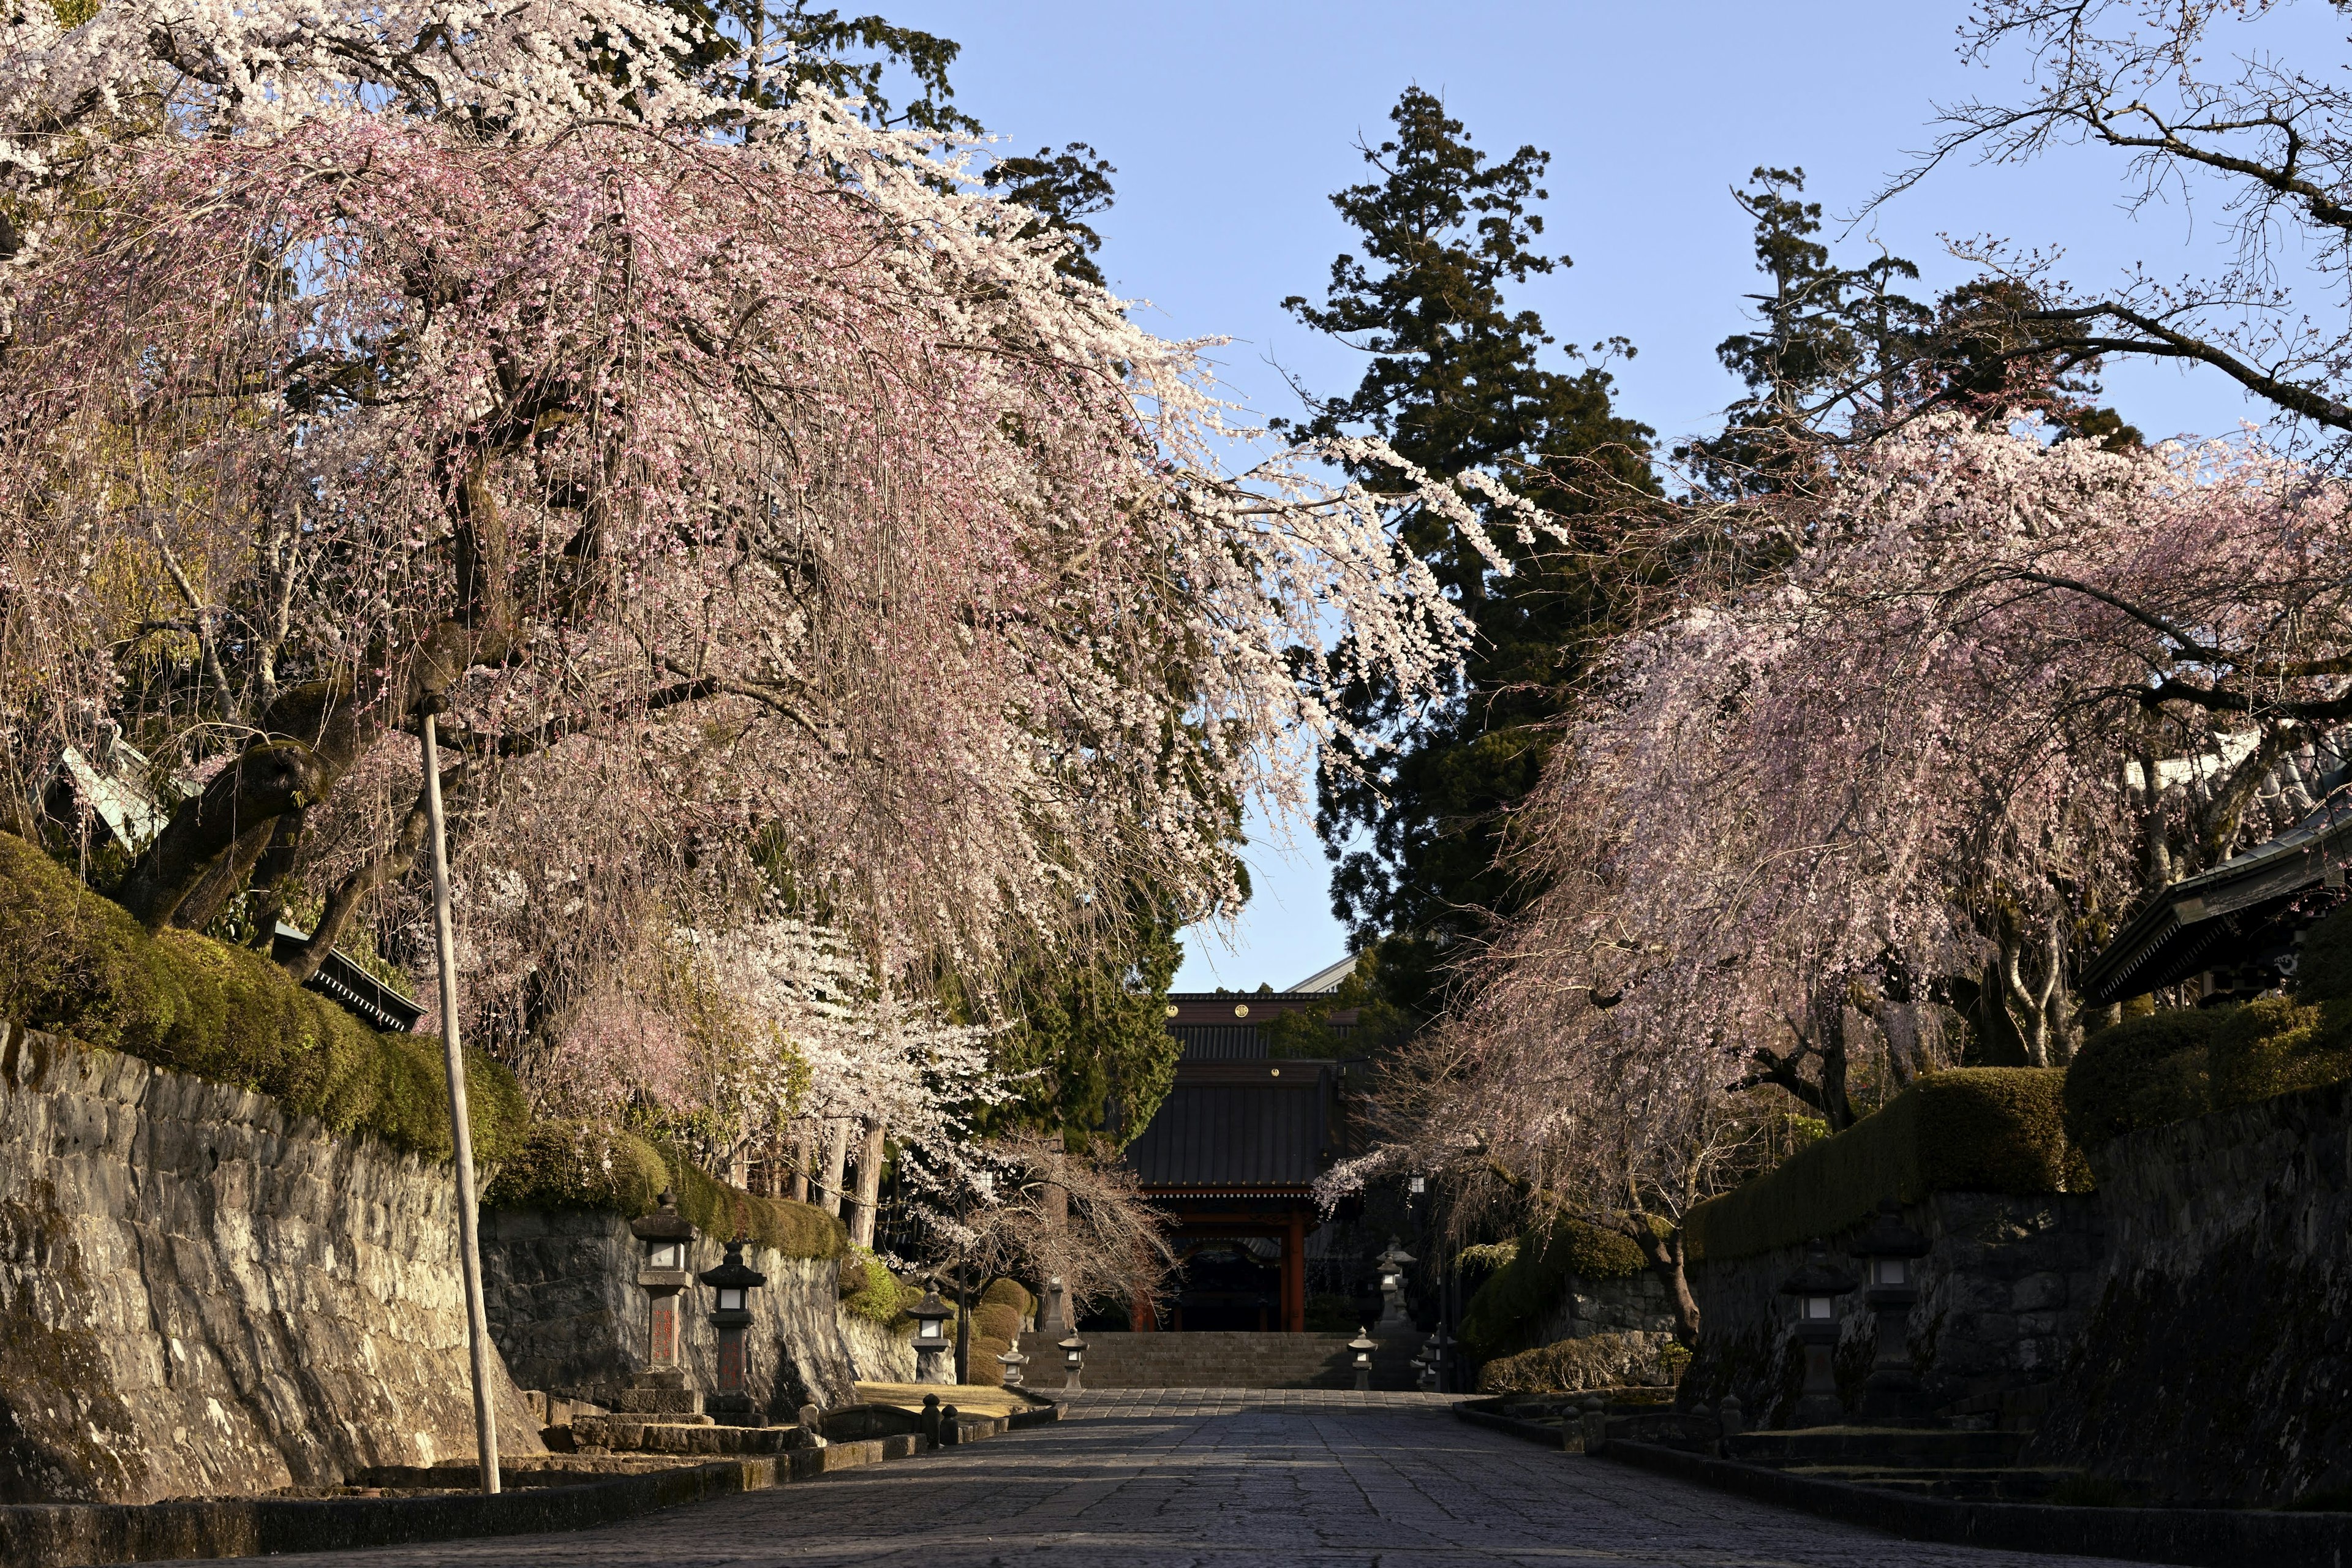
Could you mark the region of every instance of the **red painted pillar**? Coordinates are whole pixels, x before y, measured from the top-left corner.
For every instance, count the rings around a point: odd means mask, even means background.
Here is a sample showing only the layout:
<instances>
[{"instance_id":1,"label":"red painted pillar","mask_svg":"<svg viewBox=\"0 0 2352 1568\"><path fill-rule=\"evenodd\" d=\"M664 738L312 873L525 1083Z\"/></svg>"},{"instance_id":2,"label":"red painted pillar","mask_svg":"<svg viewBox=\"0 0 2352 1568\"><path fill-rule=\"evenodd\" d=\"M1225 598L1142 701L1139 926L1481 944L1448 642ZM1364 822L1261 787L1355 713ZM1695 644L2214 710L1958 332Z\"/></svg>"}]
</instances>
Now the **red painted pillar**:
<instances>
[{"instance_id":1,"label":"red painted pillar","mask_svg":"<svg viewBox=\"0 0 2352 1568\"><path fill-rule=\"evenodd\" d=\"M1294 1211L1289 1217L1288 1232L1285 1241L1284 1259L1285 1331L1305 1332L1305 1248L1306 1230L1303 1215Z\"/></svg>"},{"instance_id":2,"label":"red painted pillar","mask_svg":"<svg viewBox=\"0 0 2352 1568\"><path fill-rule=\"evenodd\" d=\"M1137 1332L1155 1331L1157 1328L1156 1315L1147 1295L1139 1289L1131 1298L1130 1311L1130 1331Z\"/></svg>"}]
</instances>

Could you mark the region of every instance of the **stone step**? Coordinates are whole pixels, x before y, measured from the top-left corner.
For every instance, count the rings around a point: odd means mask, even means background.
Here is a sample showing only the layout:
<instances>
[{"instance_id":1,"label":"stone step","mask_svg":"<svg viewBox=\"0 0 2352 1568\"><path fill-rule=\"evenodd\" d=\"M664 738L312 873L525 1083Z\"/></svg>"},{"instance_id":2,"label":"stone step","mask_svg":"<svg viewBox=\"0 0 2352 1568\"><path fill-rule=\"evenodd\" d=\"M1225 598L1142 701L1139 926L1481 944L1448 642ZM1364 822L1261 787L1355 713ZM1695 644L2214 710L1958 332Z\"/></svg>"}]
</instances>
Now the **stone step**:
<instances>
[{"instance_id":1,"label":"stone step","mask_svg":"<svg viewBox=\"0 0 2352 1568\"><path fill-rule=\"evenodd\" d=\"M2046 1500L2060 1484L2081 1474L2078 1470L2021 1468L1954 1468L1786 1466L1790 1474L1953 1500L2037 1502Z\"/></svg>"},{"instance_id":2,"label":"stone step","mask_svg":"<svg viewBox=\"0 0 2352 1568\"><path fill-rule=\"evenodd\" d=\"M1725 1440L1728 1457L1753 1463L1782 1467L1832 1466L1912 1469L2006 1468L2014 1467L2027 1439L2027 1434L2011 1431L1963 1431L1920 1428L1822 1427L1745 1433Z\"/></svg>"},{"instance_id":3,"label":"stone step","mask_svg":"<svg viewBox=\"0 0 2352 1568\"><path fill-rule=\"evenodd\" d=\"M1098 1331L1083 1334L1087 1345L1082 1378L1089 1389L1217 1386L1349 1388L1354 1381L1349 1333L1263 1333L1248 1331L1157 1332ZM1027 1370L1030 1385L1050 1392L1063 1384L1062 1355L1053 1339L1034 1332L1024 1336L1022 1351L1031 1358Z\"/></svg>"}]
</instances>

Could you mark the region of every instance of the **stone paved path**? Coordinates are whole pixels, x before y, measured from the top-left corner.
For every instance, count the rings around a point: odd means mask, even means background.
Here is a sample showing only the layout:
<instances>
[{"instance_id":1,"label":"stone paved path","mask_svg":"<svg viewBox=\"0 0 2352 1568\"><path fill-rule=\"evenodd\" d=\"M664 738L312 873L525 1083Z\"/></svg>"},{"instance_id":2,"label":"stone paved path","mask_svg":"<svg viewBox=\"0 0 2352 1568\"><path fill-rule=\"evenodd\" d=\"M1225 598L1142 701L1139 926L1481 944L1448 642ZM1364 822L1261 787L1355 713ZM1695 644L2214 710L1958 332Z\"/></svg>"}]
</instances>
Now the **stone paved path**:
<instances>
[{"instance_id":1,"label":"stone paved path","mask_svg":"<svg viewBox=\"0 0 2352 1568\"><path fill-rule=\"evenodd\" d=\"M1067 1419L961 1449L661 1513L596 1531L268 1559L275 1568L436 1568L442 1564L514 1564L520 1568L1244 1568L1259 1564L1312 1568L2117 1568L2117 1562L1916 1544L1748 1501L1598 1459L1559 1454L1454 1419L1444 1396L1295 1391L1134 1390L1081 1395Z\"/></svg>"}]
</instances>

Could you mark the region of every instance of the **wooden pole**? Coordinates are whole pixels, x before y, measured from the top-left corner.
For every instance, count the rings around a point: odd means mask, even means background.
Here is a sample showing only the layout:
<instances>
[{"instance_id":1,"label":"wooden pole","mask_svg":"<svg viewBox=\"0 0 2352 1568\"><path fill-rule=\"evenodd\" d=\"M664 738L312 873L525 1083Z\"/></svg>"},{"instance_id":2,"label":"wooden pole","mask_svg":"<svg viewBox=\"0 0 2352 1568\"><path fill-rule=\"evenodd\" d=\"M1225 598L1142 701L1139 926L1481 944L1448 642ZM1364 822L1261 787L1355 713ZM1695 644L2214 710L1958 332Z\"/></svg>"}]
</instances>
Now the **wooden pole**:
<instances>
[{"instance_id":1,"label":"wooden pole","mask_svg":"<svg viewBox=\"0 0 2352 1568\"><path fill-rule=\"evenodd\" d=\"M440 1009L451 1118L461 1266L467 1305L480 1486L486 1495L500 1491L500 1470L492 1400L491 1362L478 1250L477 1198L465 1066L460 1038L445 817L440 789L435 716L428 710L421 720L422 757L432 855Z\"/></svg>"}]
</instances>

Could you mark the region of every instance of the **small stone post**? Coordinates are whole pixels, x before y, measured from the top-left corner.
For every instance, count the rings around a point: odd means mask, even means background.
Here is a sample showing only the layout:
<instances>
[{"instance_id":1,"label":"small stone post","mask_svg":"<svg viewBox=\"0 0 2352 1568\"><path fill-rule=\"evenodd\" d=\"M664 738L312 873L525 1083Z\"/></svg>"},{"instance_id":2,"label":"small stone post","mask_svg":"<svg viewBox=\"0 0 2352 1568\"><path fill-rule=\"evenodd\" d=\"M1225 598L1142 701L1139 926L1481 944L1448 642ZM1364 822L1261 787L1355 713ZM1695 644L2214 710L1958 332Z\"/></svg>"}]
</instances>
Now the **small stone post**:
<instances>
[{"instance_id":1,"label":"small stone post","mask_svg":"<svg viewBox=\"0 0 2352 1568\"><path fill-rule=\"evenodd\" d=\"M1600 1394L1589 1394L1582 1402L1581 1424L1584 1441L1584 1452L1588 1455L1598 1455L1605 1451L1608 1440L1605 1399Z\"/></svg>"}]
</instances>

